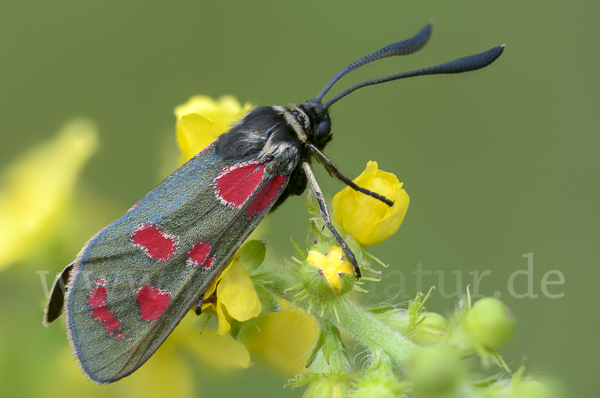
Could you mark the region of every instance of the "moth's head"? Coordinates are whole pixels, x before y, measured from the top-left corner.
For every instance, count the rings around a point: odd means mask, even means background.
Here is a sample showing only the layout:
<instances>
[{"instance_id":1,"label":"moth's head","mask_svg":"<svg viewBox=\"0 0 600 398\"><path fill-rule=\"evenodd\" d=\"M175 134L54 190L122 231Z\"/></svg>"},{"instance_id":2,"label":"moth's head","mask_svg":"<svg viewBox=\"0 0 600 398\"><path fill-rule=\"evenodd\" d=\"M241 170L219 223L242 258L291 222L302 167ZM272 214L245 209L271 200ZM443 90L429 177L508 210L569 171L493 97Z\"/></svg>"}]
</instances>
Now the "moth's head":
<instances>
[{"instance_id":1,"label":"moth's head","mask_svg":"<svg viewBox=\"0 0 600 398\"><path fill-rule=\"evenodd\" d=\"M320 149L323 149L328 142L332 139L331 124L328 110L319 102L313 100L309 100L304 102L301 107L309 118L311 128L308 134L308 140Z\"/></svg>"}]
</instances>

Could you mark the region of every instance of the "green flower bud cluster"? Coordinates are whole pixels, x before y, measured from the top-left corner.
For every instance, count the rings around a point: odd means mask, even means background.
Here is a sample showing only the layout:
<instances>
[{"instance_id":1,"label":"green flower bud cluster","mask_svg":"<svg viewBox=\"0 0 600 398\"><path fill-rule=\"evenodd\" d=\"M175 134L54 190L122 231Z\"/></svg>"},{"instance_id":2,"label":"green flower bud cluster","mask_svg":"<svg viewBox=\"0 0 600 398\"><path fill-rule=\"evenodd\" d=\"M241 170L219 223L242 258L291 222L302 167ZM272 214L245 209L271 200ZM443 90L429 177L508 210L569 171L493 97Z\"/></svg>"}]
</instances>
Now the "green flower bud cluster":
<instances>
[{"instance_id":1,"label":"green flower bud cluster","mask_svg":"<svg viewBox=\"0 0 600 398\"><path fill-rule=\"evenodd\" d=\"M425 305L433 290L424 295L420 293L404 309L393 305L365 308L357 302L359 296L347 293L359 291L353 269L335 240L329 236L318 219L312 218L312 228L318 239L306 253L296 246L302 259L287 267L265 269L272 283L263 285L273 293L303 309L318 322L320 333L306 364L306 370L288 383L293 387L306 386L303 397L404 398L558 398L557 392L536 381L523 377L523 367L515 374L480 380L481 370L473 369L478 363L469 359L478 355L485 370L492 363L506 371L511 372L496 349L508 342L514 331L516 323L511 311L500 301L494 298L484 298L472 304L467 289L467 298L448 320L439 313L427 311ZM355 253L362 270L368 275L382 275L368 267L368 258L383 264L368 253L363 245L350 236L346 241ZM316 218L316 210L309 201L309 211Z\"/></svg>"}]
</instances>

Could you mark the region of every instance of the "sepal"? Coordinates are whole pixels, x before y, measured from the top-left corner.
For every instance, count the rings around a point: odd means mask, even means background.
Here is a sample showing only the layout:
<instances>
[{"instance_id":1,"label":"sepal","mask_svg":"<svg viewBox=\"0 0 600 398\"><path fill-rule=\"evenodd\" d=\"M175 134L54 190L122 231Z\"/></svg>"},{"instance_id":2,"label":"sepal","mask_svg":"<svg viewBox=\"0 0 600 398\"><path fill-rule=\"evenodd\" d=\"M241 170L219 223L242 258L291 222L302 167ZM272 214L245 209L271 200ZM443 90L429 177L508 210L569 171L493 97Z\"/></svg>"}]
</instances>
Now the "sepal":
<instances>
[{"instance_id":1,"label":"sepal","mask_svg":"<svg viewBox=\"0 0 600 398\"><path fill-rule=\"evenodd\" d=\"M248 240L239 250L239 256L238 260L244 267L249 274L251 274L258 269L265 259L266 255L267 241L252 240Z\"/></svg>"},{"instance_id":2,"label":"sepal","mask_svg":"<svg viewBox=\"0 0 600 398\"><path fill-rule=\"evenodd\" d=\"M408 309L400 309L392 308L388 310L380 309L374 313L376 317L388 325L393 329L408 337L414 343L423 346L428 346L437 344L445 340L448 326L447 320L439 314L431 312L426 312L424 305L433 290L431 289L425 297L422 293L418 293L414 300L411 300L408 305Z\"/></svg>"},{"instance_id":3,"label":"sepal","mask_svg":"<svg viewBox=\"0 0 600 398\"><path fill-rule=\"evenodd\" d=\"M264 287L258 284L255 284L255 289L262 306L262 311L265 313L272 313L281 311L281 308L275 297Z\"/></svg>"}]
</instances>

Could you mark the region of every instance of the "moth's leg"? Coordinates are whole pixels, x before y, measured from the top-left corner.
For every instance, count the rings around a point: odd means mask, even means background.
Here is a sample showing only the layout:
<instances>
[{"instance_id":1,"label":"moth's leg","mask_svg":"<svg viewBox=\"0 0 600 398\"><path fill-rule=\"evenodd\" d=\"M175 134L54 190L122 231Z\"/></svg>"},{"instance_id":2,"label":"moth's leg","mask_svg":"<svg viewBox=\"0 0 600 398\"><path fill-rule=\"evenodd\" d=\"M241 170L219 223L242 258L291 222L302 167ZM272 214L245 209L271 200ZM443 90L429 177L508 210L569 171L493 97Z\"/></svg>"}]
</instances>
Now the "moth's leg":
<instances>
[{"instance_id":1,"label":"moth's leg","mask_svg":"<svg viewBox=\"0 0 600 398\"><path fill-rule=\"evenodd\" d=\"M201 315L202 312L201 312L204 295L204 293L202 293L196 302L195 307L195 313L197 316Z\"/></svg>"},{"instance_id":2,"label":"moth's leg","mask_svg":"<svg viewBox=\"0 0 600 398\"><path fill-rule=\"evenodd\" d=\"M307 145L319 163L322 164L330 175L338 179L355 190L362 193L372 197L386 204L391 207L394 203L394 201L389 199L384 196L361 187L356 184L351 180L347 177L343 175L331 160L316 147L308 141Z\"/></svg>"},{"instance_id":3,"label":"moth's leg","mask_svg":"<svg viewBox=\"0 0 600 398\"><path fill-rule=\"evenodd\" d=\"M361 273L355 256L346 243L332 225L330 216L325 199L307 160L302 160L302 167L305 174L317 199L324 224L327 227L338 244L346 254L352 265L357 279L361 277Z\"/></svg>"},{"instance_id":4,"label":"moth's leg","mask_svg":"<svg viewBox=\"0 0 600 398\"><path fill-rule=\"evenodd\" d=\"M55 320L61 315L63 309L66 290L72 268L73 269L74 261L66 266L56 278L50 294L50 296L44 312L43 325L47 326Z\"/></svg>"}]
</instances>

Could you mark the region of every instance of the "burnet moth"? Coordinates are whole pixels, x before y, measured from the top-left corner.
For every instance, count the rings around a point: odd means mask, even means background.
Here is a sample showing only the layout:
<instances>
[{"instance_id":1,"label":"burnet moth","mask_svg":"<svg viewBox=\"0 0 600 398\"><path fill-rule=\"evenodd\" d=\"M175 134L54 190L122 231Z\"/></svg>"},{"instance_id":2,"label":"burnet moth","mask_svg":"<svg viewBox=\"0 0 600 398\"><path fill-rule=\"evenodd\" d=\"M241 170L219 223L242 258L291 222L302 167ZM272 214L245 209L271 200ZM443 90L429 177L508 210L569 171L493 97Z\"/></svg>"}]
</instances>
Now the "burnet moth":
<instances>
[{"instance_id":1,"label":"burnet moth","mask_svg":"<svg viewBox=\"0 0 600 398\"><path fill-rule=\"evenodd\" d=\"M358 278L361 274L355 257L331 223L327 205L310 166L312 156L331 174L356 190L393 206L389 199L358 186L342 174L322 151L332 137L329 107L359 88L414 76L459 73L480 69L490 64L502 54L504 46L495 47L485 52L461 58L435 66L396 74L356 84L323 103L322 99L340 78L363 65L387 57L410 54L422 48L430 37L432 25L428 24L414 37L387 46L352 63L333 76L316 97L298 105L257 107L249 112L226 132L147 194L123 216L90 239L75 258L57 277L44 313L43 323L47 326L57 318L65 307L65 323L70 344L83 372L92 380L101 384L114 382L134 372L155 352L190 309L200 309L205 289L266 214L278 206L290 195L301 195L309 184L317 199L324 223L351 262Z\"/></svg>"}]
</instances>

